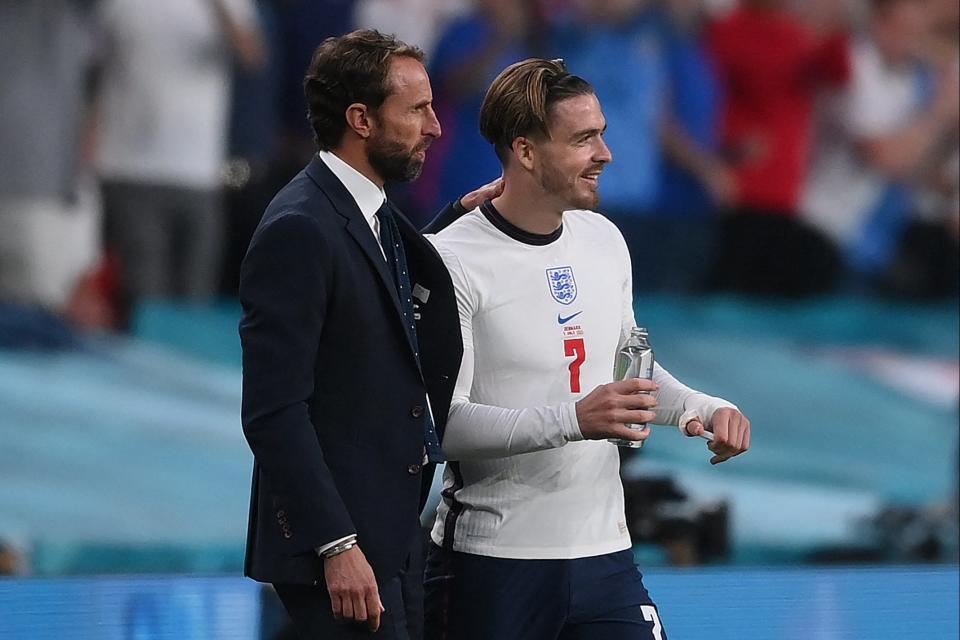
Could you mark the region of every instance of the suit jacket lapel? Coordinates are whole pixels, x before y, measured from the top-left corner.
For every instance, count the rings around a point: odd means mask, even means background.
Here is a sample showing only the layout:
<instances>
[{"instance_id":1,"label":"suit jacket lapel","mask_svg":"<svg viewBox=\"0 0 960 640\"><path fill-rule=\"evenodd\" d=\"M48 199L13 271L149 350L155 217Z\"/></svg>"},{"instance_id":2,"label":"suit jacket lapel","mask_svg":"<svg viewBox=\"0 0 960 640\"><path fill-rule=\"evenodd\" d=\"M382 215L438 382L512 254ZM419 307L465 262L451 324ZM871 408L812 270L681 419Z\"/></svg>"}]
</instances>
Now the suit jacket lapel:
<instances>
[{"instance_id":1,"label":"suit jacket lapel","mask_svg":"<svg viewBox=\"0 0 960 640\"><path fill-rule=\"evenodd\" d=\"M377 274L382 285L386 289L396 313L396 318L403 326L403 316L393 276L389 270L380 247L370 227L349 191L318 157L314 157L307 167L306 172L324 192L339 214L347 220L346 229L359 246Z\"/></svg>"},{"instance_id":2,"label":"suit jacket lapel","mask_svg":"<svg viewBox=\"0 0 960 640\"><path fill-rule=\"evenodd\" d=\"M409 262L411 251L425 252L433 255L438 263L442 263L442 259L436 249L431 242L424 237L423 233L428 233L428 231L421 232L393 203L390 203L399 227L407 248L408 260Z\"/></svg>"}]
</instances>

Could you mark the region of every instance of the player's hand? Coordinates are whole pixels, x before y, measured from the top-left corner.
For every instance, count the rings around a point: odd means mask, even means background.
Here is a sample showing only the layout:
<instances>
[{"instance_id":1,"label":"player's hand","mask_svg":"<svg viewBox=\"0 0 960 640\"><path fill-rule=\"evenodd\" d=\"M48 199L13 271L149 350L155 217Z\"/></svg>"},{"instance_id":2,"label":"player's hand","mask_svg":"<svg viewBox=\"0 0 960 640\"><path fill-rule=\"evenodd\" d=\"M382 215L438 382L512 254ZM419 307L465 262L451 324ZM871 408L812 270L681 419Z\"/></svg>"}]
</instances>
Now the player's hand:
<instances>
[{"instance_id":1,"label":"player's hand","mask_svg":"<svg viewBox=\"0 0 960 640\"><path fill-rule=\"evenodd\" d=\"M750 445L751 427L749 419L736 409L728 408L722 408L715 411L711 417L709 426L705 427L701 421L696 419L687 422L684 428L685 433L691 437L699 436L706 431L713 432L713 440L706 445L715 455L710 459L711 464L717 464L723 462L748 450Z\"/></svg>"},{"instance_id":2,"label":"player's hand","mask_svg":"<svg viewBox=\"0 0 960 640\"><path fill-rule=\"evenodd\" d=\"M502 194L504 186L503 178L500 177L465 195L460 200L460 205L467 211L471 211L487 200L491 200L498 197Z\"/></svg>"},{"instance_id":3,"label":"player's hand","mask_svg":"<svg viewBox=\"0 0 960 640\"><path fill-rule=\"evenodd\" d=\"M580 430L585 439L601 439L616 438L635 441L645 440L650 435L650 429L636 430L629 428L626 424L640 424L652 422L657 415L650 410L658 403L652 394L660 388L651 380L634 378L598 386L586 396L576 403L576 413Z\"/></svg>"},{"instance_id":4,"label":"player's hand","mask_svg":"<svg viewBox=\"0 0 960 640\"><path fill-rule=\"evenodd\" d=\"M380 616L385 610L381 603L378 588L373 571L359 547L355 547L332 557L324 559L324 568L326 583L331 602L334 619L363 623L373 632L377 631L380 625Z\"/></svg>"}]
</instances>

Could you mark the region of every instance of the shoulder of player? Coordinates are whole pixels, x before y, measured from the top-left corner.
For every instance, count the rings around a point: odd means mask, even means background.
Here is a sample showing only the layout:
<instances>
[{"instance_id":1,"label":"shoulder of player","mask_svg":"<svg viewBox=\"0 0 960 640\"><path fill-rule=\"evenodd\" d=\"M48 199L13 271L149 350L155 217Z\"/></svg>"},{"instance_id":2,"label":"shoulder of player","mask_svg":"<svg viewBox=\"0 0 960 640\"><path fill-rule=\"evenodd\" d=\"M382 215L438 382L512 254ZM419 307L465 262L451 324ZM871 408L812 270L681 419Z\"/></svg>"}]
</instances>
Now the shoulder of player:
<instances>
[{"instance_id":1,"label":"shoulder of player","mask_svg":"<svg viewBox=\"0 0 960 640\"><path fill-rule=\"evenodd\" d=\"M581 227L606 236L615 237L623 237L618 227L608 218L602 214L591 210L572 210L564 213L564 224L576 227Z\"/></svg>"},{"instance_id":2,"label":"shoulder of player","mask_svg":"<svg viewBox=\"0 0 960 640\"><path fill-rule=\"evenodd\" d=\"M478 208L464 214L459 218L437 233L426 236L439 250L442 246L457 253L464 250L464 246L474 246L490 236L485 231L489 224Z\"/></svg>"},{"instance_id":3,"label":"shoulder of player","mask_svg":"<svg viewBox=\"0 0 960 640\"><path fill-rule=\"evenodd\" d=\"M484 237L482 226L486 222L479 210L474 209L459 218L437 233L425 236L434 246L447 265L449 269L462 270L462 263L470 260L476 253L483 253Z\"/></svg>"}]
</instances>

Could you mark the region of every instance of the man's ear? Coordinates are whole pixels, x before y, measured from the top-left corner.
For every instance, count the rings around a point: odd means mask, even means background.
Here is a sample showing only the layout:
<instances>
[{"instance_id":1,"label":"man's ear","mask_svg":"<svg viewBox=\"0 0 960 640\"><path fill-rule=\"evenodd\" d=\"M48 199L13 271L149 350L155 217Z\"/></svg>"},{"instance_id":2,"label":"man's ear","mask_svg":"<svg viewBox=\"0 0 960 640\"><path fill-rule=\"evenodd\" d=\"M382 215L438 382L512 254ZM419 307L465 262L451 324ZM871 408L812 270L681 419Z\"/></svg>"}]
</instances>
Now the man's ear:
<instances>
[{"instance_id":1,"label":"man's ear","mask_svg":"<svg viewBox=\"0 0 960 640\"><path fill-rule=\"evenodd\" d=\"M511 145L511 149L514 156L521 166L527 170L532 171L534 167L536 154L535 145L530 139L521 136L514 139Z\"/></svg>"},{"instance_id":2,"label":"man's ear","mask_svg":"<svg viewBox=\"0 0 960 640\"><path fill-rule=\"evenodd\" d=\"M345 116L348 127L354 131L360 138L365 139L369 138L372 133L373 124L371 120L371 115L367 105L360 103L352 103L347 108L345 112Z\"/></svg>"}]
</instances>

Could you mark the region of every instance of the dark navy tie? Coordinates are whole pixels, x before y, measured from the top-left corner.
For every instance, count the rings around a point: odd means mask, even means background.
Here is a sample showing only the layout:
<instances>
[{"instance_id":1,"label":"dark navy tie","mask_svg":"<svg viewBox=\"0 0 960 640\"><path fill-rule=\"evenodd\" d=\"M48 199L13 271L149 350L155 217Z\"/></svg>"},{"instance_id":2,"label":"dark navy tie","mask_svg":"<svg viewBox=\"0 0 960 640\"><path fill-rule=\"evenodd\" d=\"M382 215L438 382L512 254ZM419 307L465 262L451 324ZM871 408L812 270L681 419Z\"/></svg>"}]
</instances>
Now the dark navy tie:
<instances>
[{"instance_id":1,"label":"dark navy tie","mask_svg":"<svg viewBox=\"0 0 960 640\"><path fill-rule=\"evenodd\" d=\"M385 201L376 214L380 221L380 238L389 269L392 273L403 315L405 330L417 360L418 369L420 367L418 338L416 331L412 291L406 257L401 236L392 207L388 201ZM424 426L424 443L429 462L440 462L444 460L431 412L428 410L423 412Z\"/></svg>"}]
</instances>

